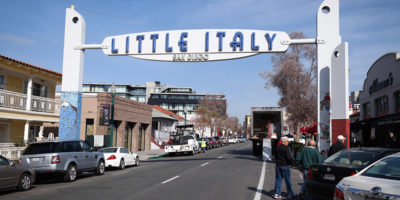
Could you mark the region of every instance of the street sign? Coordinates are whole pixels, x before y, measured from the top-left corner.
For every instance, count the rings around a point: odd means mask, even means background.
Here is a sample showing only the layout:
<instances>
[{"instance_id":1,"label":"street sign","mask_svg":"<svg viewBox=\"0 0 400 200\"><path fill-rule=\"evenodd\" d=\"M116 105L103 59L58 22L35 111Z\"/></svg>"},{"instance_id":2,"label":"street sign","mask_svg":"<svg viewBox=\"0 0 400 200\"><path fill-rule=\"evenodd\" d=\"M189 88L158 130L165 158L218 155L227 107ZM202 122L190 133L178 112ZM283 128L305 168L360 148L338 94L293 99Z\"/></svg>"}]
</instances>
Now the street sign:
<instances>
[{"instance_id":1,"label":"street sign","mask_svg":"<svg viewBox=\"0 0 400 200\"><path fill-rule=\"evenodd\" d=\"M104 53L110 56L131 56L137 58L149 60L179 62L200 62L222 60L241 58L256 55L260 53L285 52L289 46L290 38L286 32L272 31L239 29L200 29L198 30L180 30L152 32L136 33L106 37L102 44Z\"/></svg>"}]
</instances>

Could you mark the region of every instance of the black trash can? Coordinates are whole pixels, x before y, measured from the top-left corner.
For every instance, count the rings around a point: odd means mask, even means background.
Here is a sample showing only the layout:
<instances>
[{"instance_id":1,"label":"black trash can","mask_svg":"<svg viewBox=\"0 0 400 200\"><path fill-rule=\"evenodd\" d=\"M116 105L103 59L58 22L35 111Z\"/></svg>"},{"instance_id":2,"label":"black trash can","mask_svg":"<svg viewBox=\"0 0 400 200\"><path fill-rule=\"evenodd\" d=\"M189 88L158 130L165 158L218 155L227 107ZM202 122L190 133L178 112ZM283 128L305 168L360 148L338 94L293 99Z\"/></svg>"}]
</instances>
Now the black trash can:
<instances>
[{"instance_id":1,"label":"black trash can","mask_svg":"<svg viewBox=\"0 0 400 200\"><path fill-rule=\"evenodd\" d=\"M262 155L263 149L263 143L261 139L252 139L253 145L253 154L256 155Z\"/></svg>"}]
</instances>

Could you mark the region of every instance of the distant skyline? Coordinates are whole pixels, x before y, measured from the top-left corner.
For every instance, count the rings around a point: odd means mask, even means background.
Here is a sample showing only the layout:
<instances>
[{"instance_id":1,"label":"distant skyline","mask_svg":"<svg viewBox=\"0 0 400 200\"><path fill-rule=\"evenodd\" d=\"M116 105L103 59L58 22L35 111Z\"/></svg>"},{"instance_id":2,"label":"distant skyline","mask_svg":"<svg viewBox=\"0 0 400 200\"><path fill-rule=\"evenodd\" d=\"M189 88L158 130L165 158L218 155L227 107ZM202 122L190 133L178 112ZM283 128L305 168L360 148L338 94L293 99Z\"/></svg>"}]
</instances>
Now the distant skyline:
<instances>
[{"instance_id":1,"label":"distant skyline","mask_svg":"<svg viewBox=\"0 0 400 200\"><path fill-rule=\"evenodd\" d=\"M0 10L1 25L0 30L0 54L25 62L62 73L62 62L64 35L65 9L74 4L76 9L86 20L86 44L100 44L106 36L153 31L191 29L254 29L290 32L295 31L302 31L310 38L316 38L316 13L322 1L318 0L207 0L199 1L177 0L172 1L140 0L135 1L121 0L108 1L100 0L88 0L84 1L72 0L45 0L27 1L19 0L3 1ZM174 86L190 87L198 93L222 93L226 95L229 116L237 116L242 123L251 106L276 106L279 98L276 88L264 89L265 82L258 74L264 70L273 70L270 58L272 54L264 54L236 60L201 63L181 63L146 61L129 57L112 57L104 55L101 50L85 50L84 83L110 83L142 85L150 81L159 81L163 84ZM343 42L349 42L350 91L361 90L369 68L379 57L390 52L400 52L400 22L400 0L354 0L350 1L340 0L340 32Z\"/></svg>"}]
</instances>

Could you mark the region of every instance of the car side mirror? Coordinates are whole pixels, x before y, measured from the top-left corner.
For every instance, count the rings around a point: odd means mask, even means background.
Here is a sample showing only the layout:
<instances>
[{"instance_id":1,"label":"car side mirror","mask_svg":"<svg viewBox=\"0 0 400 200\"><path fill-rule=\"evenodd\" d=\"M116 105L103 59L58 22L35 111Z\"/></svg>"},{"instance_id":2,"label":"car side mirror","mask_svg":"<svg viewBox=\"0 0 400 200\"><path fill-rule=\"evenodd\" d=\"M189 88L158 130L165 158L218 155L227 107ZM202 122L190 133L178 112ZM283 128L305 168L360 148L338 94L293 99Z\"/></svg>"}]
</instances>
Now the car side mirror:
<instances>
[{"instance_id":1,"label":"car side mirror","mask_svg":"<svg viewBox=\"0 0 400 200\"><path fill-rule=\"evenodd\" d=\"M89 148L89 152L91 152L95 150L93 149L95 148L91 147Z\"/></svg>"},{"instance_id":2,"label":"car side mirror","mask_svg":"<svg viewBox=\"0 0 400 200\"><path fill-rule=\"evenodd\" d=\"M9 162L10 166L13 166L17 163L15 161L11 161Z\"/></svg>"}]
</instances>

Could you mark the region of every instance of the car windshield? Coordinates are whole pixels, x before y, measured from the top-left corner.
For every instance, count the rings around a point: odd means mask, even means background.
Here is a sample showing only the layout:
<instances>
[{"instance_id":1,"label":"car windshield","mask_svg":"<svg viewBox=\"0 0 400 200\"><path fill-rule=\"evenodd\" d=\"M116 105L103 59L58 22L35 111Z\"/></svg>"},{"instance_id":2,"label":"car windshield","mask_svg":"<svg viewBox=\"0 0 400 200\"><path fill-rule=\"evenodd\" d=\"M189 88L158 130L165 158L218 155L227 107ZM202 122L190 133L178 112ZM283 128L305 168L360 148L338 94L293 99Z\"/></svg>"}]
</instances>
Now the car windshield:
<instances>
[{"instance_id":1,"label":"car windshield","mask_svg":"<svg viewBox=\"0 0 400 200\"><path fill-rule=\"evenodd\" d=\"M343 150L327 158L324 162L325 163L343 164L348 165L354 165L365 166L375 161L379 158L379 152L366 151L358 150Z\"/></svg>"},{"instance_id":2,"label":"car windshield","mask_svg":"<svg viewBox=\"0 0 400 200\"><path fill-rule=\"evenodd\" d=\"M400 157L388 157L378 162L371 167L362 174L362 176L367 176L371 177L387 179L394 180L400 180Z\"/></svg>"},{"instance_id":3,"label":"car windshield","mask_svg":"<svg viewBox=\"0 0 400 200\"><path fill-rule=\"evenodd\" d=\"M117 152L117 148L103 148L105 149L100 149L99 152L106 153L113 153Z\"/></svg>"},{"instance_id":4,"label":"car windshield","mask_svg":"<svg viewBox=\"0 0 400 200\"><path fill-rule=\"evenodd\" d=\"M60 145L62 143L33 143L35 144L30 144L25 150L23 153L23 155L41 154L52 153L60 152L61 150Z\"/></svg>"}]
</instances>

